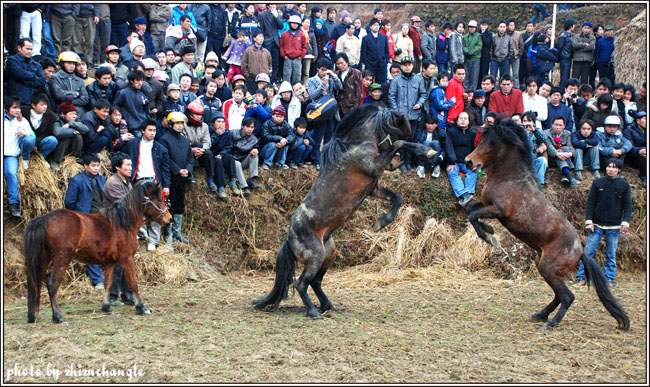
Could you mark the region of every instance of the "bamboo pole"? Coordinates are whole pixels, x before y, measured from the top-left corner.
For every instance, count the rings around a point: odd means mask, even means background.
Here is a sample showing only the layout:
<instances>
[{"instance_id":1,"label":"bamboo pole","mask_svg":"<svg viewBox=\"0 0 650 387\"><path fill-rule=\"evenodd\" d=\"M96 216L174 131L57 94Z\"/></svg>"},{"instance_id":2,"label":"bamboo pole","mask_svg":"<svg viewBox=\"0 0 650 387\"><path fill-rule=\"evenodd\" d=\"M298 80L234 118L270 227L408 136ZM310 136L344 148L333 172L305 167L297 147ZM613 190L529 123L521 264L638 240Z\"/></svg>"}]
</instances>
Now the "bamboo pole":
<instances>
[{"instance_id":1,"label":"bamboo pole","mask_svg":"<svg viewBox=\"0 0 650 387\"><path fill-rule=\"evenodd\" d=\"M555 38L555 30L557 11L557 4L553 4L552 28L552 32L550 46L551 49L554 48ZM552 79L553 69L549 72L549 80L552 84Z\"/></svg>"}]
</instances>

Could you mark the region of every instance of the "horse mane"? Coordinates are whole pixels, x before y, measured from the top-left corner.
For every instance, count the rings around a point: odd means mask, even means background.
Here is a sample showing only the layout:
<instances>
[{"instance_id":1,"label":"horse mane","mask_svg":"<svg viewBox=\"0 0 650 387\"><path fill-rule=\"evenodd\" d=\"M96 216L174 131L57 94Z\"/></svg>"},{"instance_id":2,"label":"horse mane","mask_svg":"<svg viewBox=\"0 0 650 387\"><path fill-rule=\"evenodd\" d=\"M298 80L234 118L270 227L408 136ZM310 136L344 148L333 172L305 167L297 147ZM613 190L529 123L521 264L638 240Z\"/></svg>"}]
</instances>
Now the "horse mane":
<instances>
[{"instance_id":1,"label":"horse mane","mask_svg":"<svg viewBox=\"0 0 650 387\"><path fill-rule=\"evenodd\" d=\"M139 185L134 188L121 200L114 203L108 208L102 209L100 212L104 214L111 222L115 229L130 229L135 222L143 217L141 207L145 197L151 186L157 183L149 181Z\"/></svg>"},{"instance_id":2,"label":"horse mane","mask_svg":"<svg viewBox=\"0 0 650 387\"><path fill-rule=\"evenodd\" d=\"M410 129L405 129L398 127L392 125L394 113L387 109L383 109L373 104L368 104L354 109L344 116L336 128L330 141L323 148L321 155L321 170L326 171L334 165L348 149L350 145L356 144L361 142L367 140L368 135L373 135L378 139L378 143L389 135L394 137L392 141L399 139L406 139L410 134ZM368 130L364 130L364 122L372 125L369 134Z\"/></svg>"},{"instance_id":3,"label":"horse mane","mask_svg":"<svg viewBox=\"0 0 650 387\"><path fill-rule=\"evenodd\" d=\"M498 147L507 146L515 148L523 166L529 172L534 174L533 159L528 135L525 129L508 118L503 122L487 128L482 132L482 138Z\"/></svg>"}]
</instances>

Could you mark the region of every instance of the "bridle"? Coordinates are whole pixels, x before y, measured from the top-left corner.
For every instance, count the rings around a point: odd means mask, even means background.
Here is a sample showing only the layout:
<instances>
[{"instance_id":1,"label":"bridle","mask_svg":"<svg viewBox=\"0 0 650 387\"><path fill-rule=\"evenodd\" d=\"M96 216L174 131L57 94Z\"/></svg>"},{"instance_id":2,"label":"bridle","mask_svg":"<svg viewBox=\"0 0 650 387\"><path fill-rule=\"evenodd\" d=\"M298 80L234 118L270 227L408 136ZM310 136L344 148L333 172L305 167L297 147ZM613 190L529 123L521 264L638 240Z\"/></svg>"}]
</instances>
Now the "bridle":
<instances>
[{"instance_id":1,"label":"bridle","mask_svg":"<svg viewBox=\"0 0 650 387\"><path fill-rule=\"evenodd\" d=\"M387 134L385 138L380 142L377 144L377 148L380 149L381 149L381 147L384 142L388 142L391 147L393 143L390 137L390 134Z\"/></svg>"},{"instance_id":2,"label":"bridle","mask_svg":"<svg viewBox=\"0 0 650 387\"><path fill-rule=\"evenodd\" d=\"M159 212L159 214L154 221L156 221L162 217L167 211L168 213L168 207L165 205L163 205L163 208L158 207L149 197L145 195L144 197L145 201L143 203L144 206L149 205L153 206L153 208Z\"/></svg>"}]
</instances>

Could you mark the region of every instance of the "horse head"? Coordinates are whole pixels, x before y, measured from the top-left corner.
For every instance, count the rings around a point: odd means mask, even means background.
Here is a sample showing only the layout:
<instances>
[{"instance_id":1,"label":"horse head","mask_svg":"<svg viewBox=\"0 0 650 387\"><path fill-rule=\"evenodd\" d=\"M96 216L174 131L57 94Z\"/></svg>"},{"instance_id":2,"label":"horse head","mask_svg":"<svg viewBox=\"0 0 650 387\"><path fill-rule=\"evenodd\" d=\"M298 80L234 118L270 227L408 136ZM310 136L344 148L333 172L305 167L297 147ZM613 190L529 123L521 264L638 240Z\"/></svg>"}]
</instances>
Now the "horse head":
<instances>
[{"instance_id":1,"label":"horse head","mask_svg":"<svg viewBox=\"0 0 650 387\"><path fill-rule=\"evenodd\" d=\"M144 209L144 214L148 222L154 221L162 225L169 224L172 217L167 206L164 202L163 195L162 196L163 190L159 182L156 183L152 182L147 182L145 187L144 203L143 201Z\"/></svg>"},{"instance_id":2,"label":"horse head","mask_svg":"<svg viewBox=\"0 0 650 387\"><path fill-rule=\"evenodd\" d=\"M376 116L375 115L374 125L376 132L377 148L382 152L386 150L395 141L408 139L411 133L411 127L406 114L386 109L379 109Z\"/></svg>"},{"instance_id":3,"label":"horse head","mask_svg":"<svg viewBox=\"0 0 650 387\"><path fill-rule=\"evenodd\" d=\"M506 166L511 164L503 161L507 159L516 158L517 165L519 164L532 167L532 159L529 141L525 129L517 124L513 121L508 119L501 123L491 126L485 128L482 133L481 140L477 146L465 159L465 164L468 169L475 171L487 167L496 163Z\"/></svg>"}]
</instances>

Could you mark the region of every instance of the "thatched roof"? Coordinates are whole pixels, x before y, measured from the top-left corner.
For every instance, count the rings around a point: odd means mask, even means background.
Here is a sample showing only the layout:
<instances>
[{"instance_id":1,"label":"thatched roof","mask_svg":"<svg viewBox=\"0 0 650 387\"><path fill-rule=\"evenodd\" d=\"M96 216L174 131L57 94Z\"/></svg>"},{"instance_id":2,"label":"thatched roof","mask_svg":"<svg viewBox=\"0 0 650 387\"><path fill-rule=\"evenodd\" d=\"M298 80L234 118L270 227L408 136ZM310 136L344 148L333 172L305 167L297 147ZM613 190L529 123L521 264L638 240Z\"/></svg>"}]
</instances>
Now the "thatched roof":
<instances>
[{"instance_id":1,"label":"thatched roof","mask_svg":"<svg viewBox=\"0 0 650 387\"><path fill-rule=\"evenodd\" d=\"M616 74L616 81L634 85L638 90L647 77L647 18L645 10L637 16L625 27L617 31L615 35L615 46L614 55Z\"/></svg>"}]
</instances>

